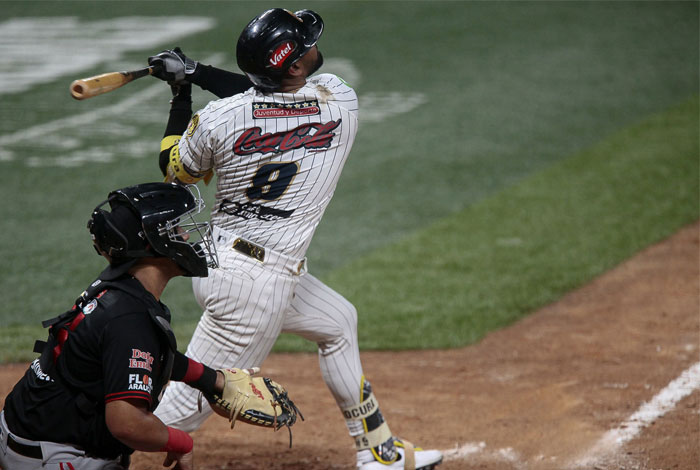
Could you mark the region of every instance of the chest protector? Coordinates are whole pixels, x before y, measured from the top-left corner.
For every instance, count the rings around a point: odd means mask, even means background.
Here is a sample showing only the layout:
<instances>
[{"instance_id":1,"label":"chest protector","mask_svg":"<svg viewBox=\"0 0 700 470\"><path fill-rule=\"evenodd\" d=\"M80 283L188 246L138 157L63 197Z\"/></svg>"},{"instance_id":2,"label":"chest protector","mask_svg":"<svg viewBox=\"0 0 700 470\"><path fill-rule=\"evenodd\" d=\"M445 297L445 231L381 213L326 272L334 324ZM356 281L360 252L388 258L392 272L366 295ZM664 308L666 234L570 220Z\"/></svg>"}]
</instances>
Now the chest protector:
<instances>
[{"instance_id":1,"label":"chest protector","mask_svg":"<svg viewBox=\"0 0 700 470\"><path fill-rule=\"evenodd\" d=\"M39 364L43 372L53 379L63 382L54 372L56 362L62 351L63 347L71 332L75 330L85 317L83 310L90 302L101 297L104 292L110 289L120 290L149 304L149 300L144 298L143 292L123 282L115 281L105 281L97 279L79 297L71 309L55 317L42 322L42 326L48 329L48 336L46 341L36 340L33 352L40 353ZM160 337L164 359L162 370L157 382L158 386L153 392L154 399L151 408L152 412L157 406L164 387L170 379L177 345L174 333L170 325L167 310L153 306L148 306L148 312L149 316L155 325ZM88 411L96 405L93 400L89 399L82 391L76 391L79 395L79 402L83 402L84 411Z\"/></svg>"}]
</instances>

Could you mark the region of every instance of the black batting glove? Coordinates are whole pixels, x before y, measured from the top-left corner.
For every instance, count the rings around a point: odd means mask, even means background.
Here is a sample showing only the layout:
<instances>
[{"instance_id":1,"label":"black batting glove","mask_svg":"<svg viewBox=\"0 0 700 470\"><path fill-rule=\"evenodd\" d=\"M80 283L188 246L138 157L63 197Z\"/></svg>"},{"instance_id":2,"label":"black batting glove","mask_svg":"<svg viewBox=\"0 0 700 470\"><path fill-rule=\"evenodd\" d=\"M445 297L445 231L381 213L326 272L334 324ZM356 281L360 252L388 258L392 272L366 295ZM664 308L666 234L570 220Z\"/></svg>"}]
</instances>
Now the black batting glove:
<instances>
[{"instance_id":1,"label":"black batting glove","mask_svg":"<svg viewBox=\"0 0 700 470\"><path fill-rule=\"evenodd\" d=\"M148 57L148 62L149 66L157 66L160 68L153 75L158 78L167 82L172 85L188 82L196 75L198 62L186 57L179 47L169 50L165 50L154 56Z\"/></svg>"}]
</instances>

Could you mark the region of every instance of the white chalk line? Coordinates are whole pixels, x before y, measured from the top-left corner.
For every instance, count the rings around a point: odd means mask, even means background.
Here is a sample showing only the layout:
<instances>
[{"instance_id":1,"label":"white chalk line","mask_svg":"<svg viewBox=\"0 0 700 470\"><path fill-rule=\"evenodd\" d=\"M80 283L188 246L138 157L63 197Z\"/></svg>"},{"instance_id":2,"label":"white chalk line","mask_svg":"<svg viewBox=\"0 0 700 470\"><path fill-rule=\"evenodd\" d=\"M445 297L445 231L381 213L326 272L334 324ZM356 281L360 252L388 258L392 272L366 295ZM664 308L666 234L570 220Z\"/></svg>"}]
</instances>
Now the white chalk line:
<instances>
[{"instance_id":1,"label":"white chalk line","mask_svg":"<svg viewBox=\"0 0 700 470\"><path fill-rule=\"evenodd\" d=\"M166 87L160 82L148 87L141 91L132 94L122 101L112 105L102 107L76 115L59 119L42 124L40 124L13 133L0 136L0 146L26 141L30 141L45 135L51 133L67 128L74 128L89 124L110 115L117 116L124 114L126 111L148 99L153 97L160 93L165 94Z\"/></svg>"},{"instance_id":2,"label":"white chalk line","mask_svg":"<svg viewBox=\"0 0 700 470\"><path fill-rule=\"evenodd\" d=\"M487 446L485 442L474 443L472 442L451 449L441 450L445 461L474 459L479 462L507 462L513 465L516 469L525 468L520 456L512 447L491 450L487 450Z\"/></svg>"},{"instance_id":3,"label":"white chalk line","mask_svg":"<svg viewBox=\"0 0 700 470\"><path fill-rule=\"evenodd\" d=\"M123 100L114 104L100 107L75 115L58 119L41 124L35 125L27 129L22 129L13 133L0 135L0 146L26 141L31 141L44 135L68 128L76 128L110 116L120 116L133 107L144 103L143 102L160 94L166 95L166 86L160 81L129 95ZM221 60L222 54L215 54L203 59L207 62Z\"/></svg>"},{"instance_id":4,"label":"white chalk line","mask_svg":"<svg viewBox=\"0 0 700 470\"><path fill-rule=\"evenodd\" d=\"M624 422L617 427L605 433L601 439L580 458L574 462L573 467L589 466L599 460L612 455L626 443L635 438L645 427L675 408L676 404L695 390L700 388L700 361L687 369L677 378L670 383L650 400L644 404Z\"/></svg>"},{"instance_id":5,"label":"white chalk line","mask_svg":"<svg viewBox=\"0 0 700 470\"><path fill-rule=\"evenodd\" d=\"M169 91L159 79L156 83L152 84L143 89L129 95L124 99L114 104L99 107L74 115L40 124L8 134L0 135L0 161L11 161L15 159L11 151L2 151L7 147L13 144L24 143L40 140L47 141L52 134L61 142L69 142L76 137L67 137L58 131L92 127L96 122L116 116L127 116L129 110L142 105L158 95L169 96ZM88 149L85 155L73 152L72 156L34 157L24 157L25 164L29 166L77 166L93 161L112 161L108 151ZM204 58L206 62L223 60L223 54L217 53ZM92 100L99 100L98 96ZM85 105L91 106L91 102ZM117 123L111 124L116 127Z\"/></svg>"},{"instance_id":6,"label":"white chalk line","mask_svg":"<svg viewBox=\"0 0 700 470\"><path fill-rule=\"evenodd\" d=\"M23 92L38 84L48 83L60 76L69 76L102 63L107 64L120 60L127 52L141 50L161 44L167 44L186 36L214 28L216 22L215 18L174 16L168 17L147 17L133 16L91 21L74 16L64 17L33 17L11 18L0 22L0 53L4 59L0 63L0 95Z\"/></svg>"},{"instance_id":7,"label":"white chalk line","mask_svg":"<svg viewBox=\"0 0 700 470\"><path fill-rule=\"evenodd\" d=\"M590 448L568 465L563 465L562 468L575 468L588 467L605 458L613 456L623 445L638 436L643 429L673 409L684 398L700 387L700 361L687 369L678 377L672 381L649 401L644 403L626 420L617 427L608 431ZM511 448L488 450L485 442L470 442L453 448L442 450L445 461L473 459L480 461L506 461L518 466L524 465L520 460L519 455Z\"/></svg>"},{"instance_id":8,"label":"white chalk line","mask_svg":"<svg viewBox=\"0 0 700 470\"><path fill-rule=\"evenodd\" d=\"M120 102L75 115L39 124L7 134L0 135L0 162L10 162L18 159L12 145L30 143L39 141L46 144L49 140L53 141L53 151L50 156L43 153L39 156L23 156L24 165L32 167L46 166L65 167L74 167L93 162L109 162L113 160L113 152L104 146L78 149L82 138L78 135L67 135L63 132L93 126L96 122L112 116L126 116L128 111L161 94L165 95L165 88L158 84L154 84L129 96ZM382 99L383 94L366 94L360 97L366 108L361 114L361 122L381 121L398 114L409 112L425 102L425 97L420 94L401 96L389 93ZM217 54L204 60L208 63L220 61L222 54ZM111 129L116 130L119 123L114 122ZM394 106L390 105L389 101L396 102ZM121 149L125 148L123 144L119 144ZM341 61L349 69L346 63ZM329 62L334 63L332 58Z\"/></svg>"},{"instance_id":9,"label":"white chalk line","mask_svg":"<svg viewBox=\"0 0 700 470\"><path fill-rule=\"evenodd\" d=\"M446 461L451 460L457 460L464 459L472 455L482 452L486 445L483 441L479 443L467 443L461 446L451 449L441 450L443 456Z\"/></svg>"}]
</instances>

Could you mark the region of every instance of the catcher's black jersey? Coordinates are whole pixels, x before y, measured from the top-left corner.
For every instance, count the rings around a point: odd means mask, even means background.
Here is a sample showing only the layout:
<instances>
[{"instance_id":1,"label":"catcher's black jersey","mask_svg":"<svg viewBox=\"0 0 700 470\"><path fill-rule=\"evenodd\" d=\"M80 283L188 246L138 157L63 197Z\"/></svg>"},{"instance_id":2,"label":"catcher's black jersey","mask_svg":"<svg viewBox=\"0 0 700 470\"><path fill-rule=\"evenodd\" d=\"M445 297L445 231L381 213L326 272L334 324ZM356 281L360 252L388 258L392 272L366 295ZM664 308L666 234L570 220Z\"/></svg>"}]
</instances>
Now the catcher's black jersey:
<instances>
[{"instance_id":1,"label":"catcher's black jersey","mask_svg":"<svg viewBox=\"0 0 700 470\"><path fill-rule=\"evenodd\" d=\"M99 457L110 458L133 451L114 438L107 429L105 421L105 404L111 401L125 399L144 400L152 410L157 405L158 395L163 386L161 374L169 347L147 310L156 308L160 315L169 320L167 308L146 291L137 280L128 276L114 282L113 286L102 292L82 307L84 317L69 335L49 377L41 368L38 359L32 363L24 376L7 397L4 408L7 424L12 432L27 439L68 443L78 446ZM137 297L116 287L120 283L126 283L132 293L139 293Z\"/></svg>"}]
</instances>

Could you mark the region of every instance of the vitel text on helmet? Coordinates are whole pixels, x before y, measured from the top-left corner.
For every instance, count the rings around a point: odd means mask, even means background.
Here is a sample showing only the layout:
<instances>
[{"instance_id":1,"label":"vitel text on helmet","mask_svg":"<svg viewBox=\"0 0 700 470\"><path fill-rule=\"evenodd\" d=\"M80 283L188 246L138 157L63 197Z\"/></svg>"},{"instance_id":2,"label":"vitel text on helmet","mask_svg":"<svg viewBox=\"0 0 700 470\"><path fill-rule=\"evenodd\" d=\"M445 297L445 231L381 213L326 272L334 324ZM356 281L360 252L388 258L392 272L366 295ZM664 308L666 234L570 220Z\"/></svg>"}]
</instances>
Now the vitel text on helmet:
<instances>
[{"instance_id":1,"label":"vitel text on helmet","mask_svg":"<svg viewBox=\"0 0 700 470\"><path fill-rule=\"evenodd\" d=\"M296 49L295 43L291 41L287 41L278 46L271 54L269 58L269 62L273 68L280 68L283 66L284 62L289 55Z\"/></svg>"}]
</instances>

